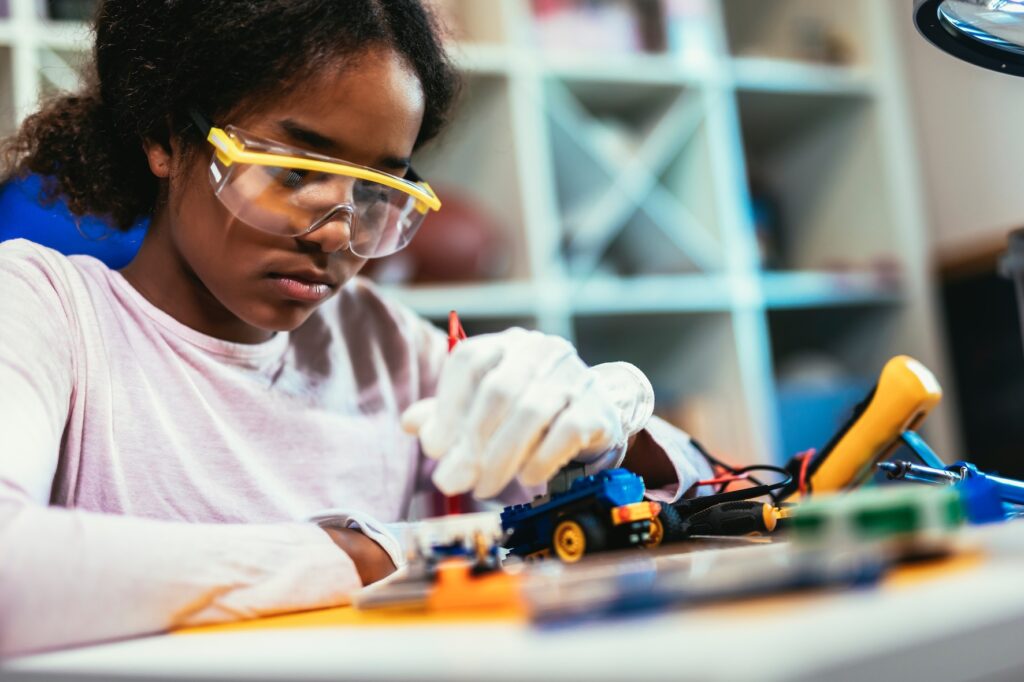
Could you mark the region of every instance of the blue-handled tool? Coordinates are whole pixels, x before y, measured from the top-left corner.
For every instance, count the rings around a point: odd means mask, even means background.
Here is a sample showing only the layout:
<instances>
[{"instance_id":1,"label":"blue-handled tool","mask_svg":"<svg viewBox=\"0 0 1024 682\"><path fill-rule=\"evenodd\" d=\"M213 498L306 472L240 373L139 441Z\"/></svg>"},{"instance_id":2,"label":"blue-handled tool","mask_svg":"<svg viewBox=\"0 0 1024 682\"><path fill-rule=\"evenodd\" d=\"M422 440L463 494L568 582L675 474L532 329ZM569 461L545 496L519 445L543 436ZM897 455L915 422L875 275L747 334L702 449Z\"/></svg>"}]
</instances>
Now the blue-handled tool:
<instances>
[{"instance_id":1,"label":"blue-handled tool","mask_svg":"<svg viewBox=\"0 0 1024 682\"><path fill-rule=\"evenodd\" d=\"M889 479L898 479L935 484L955 485L974 478L983 478L992 484L993 488L1004 502L1024 505L1024 481L995 476L982 472L973 464L961 461L944 468L938 468L919 465L906 461L893 461L877 464L878 468L886 473Z\"/></svg>"}]
</instances>

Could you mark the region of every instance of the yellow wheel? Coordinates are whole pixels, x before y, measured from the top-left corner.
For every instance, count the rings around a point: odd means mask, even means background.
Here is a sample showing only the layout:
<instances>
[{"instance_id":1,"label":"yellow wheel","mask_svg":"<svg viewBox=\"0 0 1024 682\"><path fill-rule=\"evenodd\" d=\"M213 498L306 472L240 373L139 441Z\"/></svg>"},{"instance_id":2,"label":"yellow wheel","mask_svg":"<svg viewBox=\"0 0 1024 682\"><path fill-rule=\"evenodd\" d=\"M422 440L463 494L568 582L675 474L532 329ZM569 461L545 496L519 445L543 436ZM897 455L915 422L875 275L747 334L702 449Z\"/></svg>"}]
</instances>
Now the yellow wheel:
<instances>
[{"instance_id":1,"label":"yellow wheel","mask_svg":"<svg viewBox=\"0 0 1024 682\"><path fill-rule=\"evenodd\" d=\"M564 520L556 526L553 536L553 546L556 553L563 562L572 563L579 561L585 554L587 545L585 532L580 523L575 520Z\"/></svg>"},{"instance_id":2,"label":"yellow wheel","mask_svg":"<svg viewBox=\"0 0 1024 682\"><path fill-rule=\"evenodd\" d=\"M664 526L660 518L657 516L651 519L650 523L649 538L644 544L645 547L650 548L654 548L660 546L664 538Z\"/></svg>"}]
</instances>

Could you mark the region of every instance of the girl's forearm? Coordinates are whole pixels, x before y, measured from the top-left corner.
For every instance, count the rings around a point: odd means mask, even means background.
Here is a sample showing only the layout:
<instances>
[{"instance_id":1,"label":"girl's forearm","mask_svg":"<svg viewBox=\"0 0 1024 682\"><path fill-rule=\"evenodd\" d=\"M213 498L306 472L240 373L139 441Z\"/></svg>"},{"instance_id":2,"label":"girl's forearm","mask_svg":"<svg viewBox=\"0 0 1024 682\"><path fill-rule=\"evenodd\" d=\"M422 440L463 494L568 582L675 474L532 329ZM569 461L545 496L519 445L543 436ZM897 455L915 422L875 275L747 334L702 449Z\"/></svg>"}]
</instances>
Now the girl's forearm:
<instances>
[{"instance_id":1,"label":"girl's forearm","mask_svg":"<svg viewBox=\"0 0 1024 682\"><path fill-rule=\"evenodd\" d=\"M324 530L335 544L352 559L363 585L367 585L382 579L395 571L396 567L390 556L381 546L358 530L352 529L324 528Z\"/></svg>"},{"instance_id":2,"label":"girl's forearm","mask_svg":"<svg viewBox=\"0 0 1024 682\"><path fill-rule=\"evenodd\" d=\"M638 433L631 439L622 466L642 476L647 487L651 489L656 489L679 483L676 471L666 453L658 444L654 442L647 430Z\"/></svg>"},{"instance_id":3,"label":"girl's forearm","mask_svg":"<svg viewBox=\"0 0 1024 682\"><path fill-rule=\"evenodd\" d=\"M666 502L671 501L688 494L695 494L697 481L711 477L712 468L685 432L656 417L652 417L645 429L636 434L629 444L622 466L642 476L650 498Z\"/></svg>"}]
</instances>

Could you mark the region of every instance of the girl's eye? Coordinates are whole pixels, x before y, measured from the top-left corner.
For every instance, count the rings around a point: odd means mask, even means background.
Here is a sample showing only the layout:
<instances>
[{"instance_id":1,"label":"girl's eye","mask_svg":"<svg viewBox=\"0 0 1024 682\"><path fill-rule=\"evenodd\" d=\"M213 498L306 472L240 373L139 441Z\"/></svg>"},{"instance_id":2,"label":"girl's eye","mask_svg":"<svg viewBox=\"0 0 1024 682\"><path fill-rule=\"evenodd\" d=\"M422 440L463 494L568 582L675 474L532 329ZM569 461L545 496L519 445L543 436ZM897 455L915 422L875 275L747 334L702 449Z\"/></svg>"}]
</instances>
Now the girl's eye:
<instances>
[{"instance_id":1,"label":"girl's eye","mask_svg":"<svg viewBox=\"0 0 1024 682\"><path fill-rule=\"evenodd\" d=\"M268 174L271 175L278 184L287 189L294 189L304 184L304 180L310 175L310 171L298 169L275 167L267 167Z\"/></svg>"},{"instance_id":2,"label":"girl's eye","mask_svg":"<svg viewBox=\"0 0 1024 682\"><path fill-rule=\"evenodd\" d=\"M356 182L353 189L354 200L363 204L374 204L388 201L388 191L384 186L374 183L360 182Z\"/></svg>"},{"instance_id":3,"label":"girl's eye","mask_svg":"<svg viewBox=\"0 0 1024 682\"><path fill-rule=\"evenodd\" d=\"M283 186L290 189L300 186L305 178L309 175L309 171L292 169L281 169L285 172L285 176L280 181Z\"/></svg>"}]
</instances>

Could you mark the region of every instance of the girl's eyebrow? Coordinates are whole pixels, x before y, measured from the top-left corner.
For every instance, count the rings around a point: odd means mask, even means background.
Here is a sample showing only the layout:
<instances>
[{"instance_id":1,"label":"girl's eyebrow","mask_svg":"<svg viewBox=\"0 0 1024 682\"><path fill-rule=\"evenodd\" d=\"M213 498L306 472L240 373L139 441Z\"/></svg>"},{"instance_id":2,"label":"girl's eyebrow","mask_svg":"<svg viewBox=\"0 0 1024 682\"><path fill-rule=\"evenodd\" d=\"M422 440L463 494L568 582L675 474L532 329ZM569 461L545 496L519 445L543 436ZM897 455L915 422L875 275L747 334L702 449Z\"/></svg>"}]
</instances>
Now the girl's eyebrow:
<instances>
[{"instance_id":1,"label":"girl's eyebrow","mask_svg":"<svg viewBox=\"0 0 1024 682\"><path fill-rule=\"evenodd\" d=\"M291 119L285 119L277 122L278 128L288 137L294 141L298 141L307 145L318 151L325 152L337 152L339 145L332 139L306 127L298 123Z\"/></svg>"},{"instance_id":2,"label":"girl's eyebrow","mask_svg":"<svg viewBox=\"0 0 1024 682\"><path fill-rule=\"evenodd\" d=\"M286 137L304 144L320 152L329 152L336 157L341 146L334 140L318 132L308 128L291 119L285 119L277 122L278 127ZM411 159L407 157L384 157L379 161L379 165L397 172L404 172L411 166Z\"/></svg>"}]
</instances>

